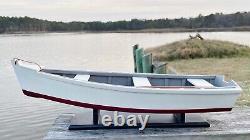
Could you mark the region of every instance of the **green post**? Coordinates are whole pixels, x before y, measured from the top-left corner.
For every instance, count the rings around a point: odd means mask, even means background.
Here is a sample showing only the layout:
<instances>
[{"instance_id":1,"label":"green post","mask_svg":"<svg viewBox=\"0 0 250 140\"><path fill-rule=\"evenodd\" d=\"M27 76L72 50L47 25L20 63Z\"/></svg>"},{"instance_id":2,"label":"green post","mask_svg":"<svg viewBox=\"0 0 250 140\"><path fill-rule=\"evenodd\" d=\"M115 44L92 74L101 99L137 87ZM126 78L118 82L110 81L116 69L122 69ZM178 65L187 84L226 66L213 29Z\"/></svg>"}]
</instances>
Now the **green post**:
<instances>
[{"instance_id":1,"label":"green post","mask_svg":"<svg viewBox=\"0 0 250 140\"><path fill-rule=\"evenodd\" d=\"M144 52L143 48L138 48L136 51L136 72L138 73L142 73L143 71L142 62L142 58L144 54Z\"/></svg>"},{"instance_id":2,"label":"green post","mask_svg":"<svg viewBox=\"0 0 250 140\"><path fill-rule=\"evenodd\" d=\"M166 74L166 65L168 64L163 62L159 62L155 64L153 70L154 73L162 74Z\"/></svg>"},{"instance_id":3,"label":"green post","mask_svg":"<svg viewBox=\"0 0 250 140\"><path fill-rule=\"evenodd\" d=\"M137 72L136 65L136 51L138 48L138 44L137 44L133 46L133 52L134 66L134 72Z\"/></svg>"},{"instance_id":4,"label":"green post","mask_svg":"<svg viewBox=\"0 0 250 140\"><path fill-rule=\"evenodd\" d=\"M142 61L143 73L152 73L153 72L152 69L152 54L147 54L142 57Z\"/></svg>"}]
</instances>

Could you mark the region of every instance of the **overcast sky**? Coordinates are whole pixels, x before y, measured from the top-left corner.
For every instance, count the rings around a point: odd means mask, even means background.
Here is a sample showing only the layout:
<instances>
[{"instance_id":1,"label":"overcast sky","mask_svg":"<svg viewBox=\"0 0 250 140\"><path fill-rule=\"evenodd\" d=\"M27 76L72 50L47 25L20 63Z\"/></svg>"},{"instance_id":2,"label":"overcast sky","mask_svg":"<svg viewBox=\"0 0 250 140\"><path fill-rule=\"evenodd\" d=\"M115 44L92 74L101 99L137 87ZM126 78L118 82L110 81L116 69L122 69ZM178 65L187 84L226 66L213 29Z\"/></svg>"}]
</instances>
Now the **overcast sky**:
<instances>
[{"instance_id":1,"label":"overcast sky","mask_svg":"<svg viewBox=\"0 0 250 140\"><path fill-rule=\"evenodd\" d=\"M250 11L250 0L0 0L0 16L27 16L44 19L50 20L63 21L94 21L99 20L104 21L129 20L133 18L146 19L166 18L185 17L192 17L196 16L201 13L201 14L206 15L212 13L220 12L227 13L231 13L239 11Z\"/></svg>"}]
</instances>

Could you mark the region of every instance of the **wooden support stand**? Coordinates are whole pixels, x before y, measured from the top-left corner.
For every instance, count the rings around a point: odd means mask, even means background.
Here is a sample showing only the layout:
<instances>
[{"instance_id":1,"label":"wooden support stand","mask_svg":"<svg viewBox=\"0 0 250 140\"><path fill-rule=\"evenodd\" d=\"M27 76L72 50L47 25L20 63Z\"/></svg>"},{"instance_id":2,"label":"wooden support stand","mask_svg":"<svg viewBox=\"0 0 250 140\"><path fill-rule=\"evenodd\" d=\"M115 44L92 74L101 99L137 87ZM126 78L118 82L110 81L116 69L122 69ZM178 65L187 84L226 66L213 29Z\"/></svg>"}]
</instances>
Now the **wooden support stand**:
<instances>
[{"instance_id":1,"label":"wooden support stand","mask_svg":"<svg viewBox=\"0 0 250 140\"><path fill-rule=\"evenodd\" d=\"M180 113L178 114L173 114L174 116L175 122L178 123L185 123L185 113Z\"/></svg>"},{"instance_id":2,"label":"wooden support stand","mask_svg":"<svg viewBox=\"0 0 250 140\"><path fill-rule=\"evenodd\" d=\"M93 109L93 125L98 125L99 122L100 110Z\"/></svg>"},{"instance_id":3,"label":"wooden support stand","mask_svg":"<svg viewBox=\"0 0 250 140\"><path fill-rule=\"evenodd\" d=\"M197 114L195 118L189 117L188 121L185 113L181 113L179 114L175 114L173 115L174 117L172 122L158 123L147 123L146 128L178 128L197 127L210 127L210 124L204 120L199 117L199 120L197 120ZM108 129L123 129L140 128L141 126L141 124L137 124L137 126L130 126L126 125L122 126L114 126L113 124L109 126L105 126L100 123L99 122L100 114L100 110L93 109L93 124L71 124L68 129L71 130L89 130Z\"/></svg>"}]
</instances>

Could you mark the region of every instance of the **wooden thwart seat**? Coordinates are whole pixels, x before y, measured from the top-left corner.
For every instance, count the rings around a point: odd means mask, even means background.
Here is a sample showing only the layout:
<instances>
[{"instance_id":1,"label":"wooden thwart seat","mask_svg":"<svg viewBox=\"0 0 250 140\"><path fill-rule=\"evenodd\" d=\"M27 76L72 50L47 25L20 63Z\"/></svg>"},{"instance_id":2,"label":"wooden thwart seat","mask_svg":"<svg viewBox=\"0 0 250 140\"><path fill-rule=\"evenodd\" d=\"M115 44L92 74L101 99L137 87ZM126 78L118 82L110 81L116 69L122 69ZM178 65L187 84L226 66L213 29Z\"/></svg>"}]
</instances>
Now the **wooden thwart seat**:
<instances>
[{"instance_id":1,"label":"wooden thwart seat","mask_svg":"<svg viewBox=\"0 0 250 140\"><path fill-rule=\"evenodd\" d=\"M187 79L187 81L194 85L196 87L214 87L212 84L203 79Z\"/></svg>"},{"instance_id":2,"label":"wooden thwart seat","mask_svg":"<svg viewBox=\"0 0 250 140\"><path fill-rule=\"evenodd\" d=\"M134 85L134 86L139 87L144 87L151 86L151 84L148 79L149 78L141 77L132 77Z\"/></svg>"},{"instance_id":3,"label":"wooden thwart seat","mask_svg":"<svg viewBox=\"0 0 250 140\"><path fill-rule=\"evenodd\" d=\"M77 74L74 78L75 79L83 81L88 81L90 77L90 75L82 75L78 74L80 75Z\"/></svg>"}]
</instances>

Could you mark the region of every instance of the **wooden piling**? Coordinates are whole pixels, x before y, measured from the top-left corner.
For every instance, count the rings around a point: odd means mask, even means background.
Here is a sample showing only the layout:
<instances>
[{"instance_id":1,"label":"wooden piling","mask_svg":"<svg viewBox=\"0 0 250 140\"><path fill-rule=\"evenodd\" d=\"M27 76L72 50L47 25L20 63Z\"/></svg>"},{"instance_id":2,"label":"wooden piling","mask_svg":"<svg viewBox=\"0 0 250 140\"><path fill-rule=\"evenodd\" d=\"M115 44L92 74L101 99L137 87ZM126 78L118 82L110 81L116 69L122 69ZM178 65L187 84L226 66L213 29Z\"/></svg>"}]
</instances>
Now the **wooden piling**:
<instances>
[{"instance_id":1,"label":"wooden piling","mask_svg":"<svg viewBox=\"0 0 250 140\"><path fill-rule=\"evenodd\" d=\"M152 54L145 54L144 56L144 52L143 48L139 48L139 46L137 44L133 46L133 50L134 66L134 72L137 73L152 73L165 74L167 73L166 68L167 63L163 62L154 62L154 64L153 65Z\"/></svg>"},{"instance_id":2,"label":"wooden piling","mask_svg":"<svg viewBox=\"0 0 250 140\"><path fill-rule=\"evenodd\" d=\"M153 72L152 65L152 54L147 54L142 57L142 61L143 73L152 73Z\"/></svg>"},{"instance_id":3,"label":"wooden piling","mask_svg":"<svg viewBox=\"0 0 250 140\"><path fill-rule=\"evenodd\" d=\"M133 51L134 65L134 72L137 72L136 61L136 51L138 48L139 47L137 43L136 45L133 46Z\"/></svg>"},{"instance_id":4,"label":"wooden piling","mask_svg":"<svg viewBox=\"0 0 250 140\"><path fill-rule=\"evenodd\" d=\"M136 72L139 73L143 73L142 60L143 54L144 56L144 52L143 48L140 48L136 49Z\"/></svg>"}]
</instances>

